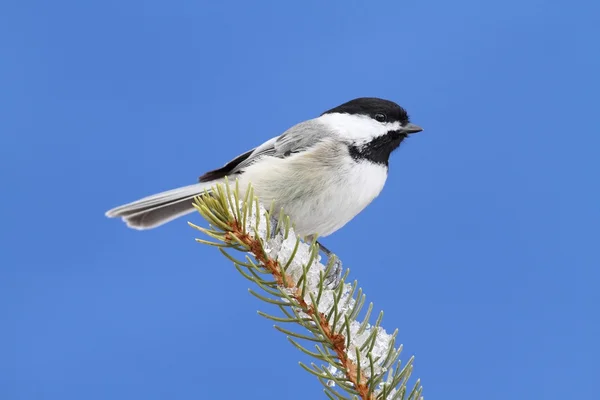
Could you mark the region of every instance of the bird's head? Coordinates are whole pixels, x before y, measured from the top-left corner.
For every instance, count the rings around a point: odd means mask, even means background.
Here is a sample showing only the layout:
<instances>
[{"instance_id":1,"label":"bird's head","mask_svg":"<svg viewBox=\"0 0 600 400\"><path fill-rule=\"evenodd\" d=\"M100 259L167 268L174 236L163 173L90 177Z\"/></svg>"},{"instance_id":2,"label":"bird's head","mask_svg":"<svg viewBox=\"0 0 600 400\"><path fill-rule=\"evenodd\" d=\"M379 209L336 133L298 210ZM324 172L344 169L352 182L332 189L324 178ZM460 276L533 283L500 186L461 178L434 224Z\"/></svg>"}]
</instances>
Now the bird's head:
<instances>
[{"instance_id":1,"label":"bird's head","mask_svg":"<svg viewBox=\"0 0 600 400\"><path fill-rule=\"evenodd\" d=\"M327 111L322 114L318 119L327 126L341 139L348 144L350 155L357 160L367 160L379 164L388 165L389 156L402 142L408 135L422 131L422 128L410 122L409 117L405 109L391 101L378 98L369 98L365 97L352 100Z\"/></svg>"}]
</instances>

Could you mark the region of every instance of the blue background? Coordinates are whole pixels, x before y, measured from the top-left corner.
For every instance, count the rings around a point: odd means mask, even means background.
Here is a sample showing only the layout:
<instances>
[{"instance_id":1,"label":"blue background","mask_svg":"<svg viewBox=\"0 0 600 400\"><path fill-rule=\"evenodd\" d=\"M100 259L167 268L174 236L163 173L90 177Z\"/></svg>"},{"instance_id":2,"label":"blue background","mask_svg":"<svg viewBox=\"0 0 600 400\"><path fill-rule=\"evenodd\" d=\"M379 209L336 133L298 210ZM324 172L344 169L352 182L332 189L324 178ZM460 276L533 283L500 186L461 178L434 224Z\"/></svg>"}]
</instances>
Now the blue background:
<instances>
[{"instance_id":1,"label":"blue background","mask_svg":"<svg viewBox=\"0 0 600 400\"><path fill-rule=\"evenodd\" d=\"M199 175L298 122L357 96L379 96L400 102L426 131L411 138L392 158L389 180L381 196L349 225L323 242L342 258L378 310L385 310L384 327L391 331L399 327L404 359L416 355L414 377L422 378L426 399L540 399L589 398L597 395L598 351L600 184L599 174L600 6L593 1L340 1L255 2L233 1L9 1L0 4L0 172L2 196L0 211L0 399L183 399L228 398L290 399L323 398L318 381L296 365L302 355L254 311L270 309L246 293L249 285L215 249L194 243L195 233L183 219L155 231L137 232L103 216L106 209L151 193L194 182Z\"/></svg>"}]
</instances>

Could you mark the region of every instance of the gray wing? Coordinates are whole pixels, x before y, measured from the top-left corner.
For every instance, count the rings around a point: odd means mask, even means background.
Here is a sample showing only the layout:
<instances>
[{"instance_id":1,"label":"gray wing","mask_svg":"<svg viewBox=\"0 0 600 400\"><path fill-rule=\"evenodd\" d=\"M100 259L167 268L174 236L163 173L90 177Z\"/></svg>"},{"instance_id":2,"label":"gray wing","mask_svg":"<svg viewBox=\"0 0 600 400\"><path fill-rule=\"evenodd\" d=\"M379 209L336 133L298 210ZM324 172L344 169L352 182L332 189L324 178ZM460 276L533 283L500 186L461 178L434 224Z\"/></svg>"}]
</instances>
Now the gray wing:
<instances>
[{"instance_id":1,"label":"gray wing","mask_svg":"<svg viewBox=\"0 0 600 400\"><path fill-rule=\"evenodd\" d=\"M324 139L333 136L333 133L328 130L326 125L316 119L312 119L296 125L285 132L276 139L274 146L276 151L276 155L280 157L285 157L292 153L295 153L303 151L313 146Z\"/></svg>"},{"instance_id":2,"label":"gray wing","mask_svg":"<svg viewBox=\"0 0 600 400\"><path fill-rule=\"evenodd\" d=\"M225 176L242 172L246 168L260 159L266 156L270 156L284 158L291 154L300 152L309 148L325 138L333 136L333 133L328 131L325 125L315 119L311 119L298 124L292 127L279 136L272 138L261 145L237 157L228 163L222 168L208 172L199 178L203 182L221 178Z\"/></svg>"}]
</instances>

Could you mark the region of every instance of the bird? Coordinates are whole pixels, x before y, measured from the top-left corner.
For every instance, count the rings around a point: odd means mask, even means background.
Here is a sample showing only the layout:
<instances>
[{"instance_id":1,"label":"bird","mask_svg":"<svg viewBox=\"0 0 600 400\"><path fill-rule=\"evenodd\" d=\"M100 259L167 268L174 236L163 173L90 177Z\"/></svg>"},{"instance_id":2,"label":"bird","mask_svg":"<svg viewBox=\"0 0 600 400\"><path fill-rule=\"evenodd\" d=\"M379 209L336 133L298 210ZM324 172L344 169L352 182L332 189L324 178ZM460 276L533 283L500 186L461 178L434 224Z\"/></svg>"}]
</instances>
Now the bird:
<instances>
[{"instance_id":1,"label":"bird","mask_svg":"<svg viewBox=\"0 0 600 400\"><path fill-rule=\"evenodd\" d=\"M239 155L220 168L211 170L200 176L197 183L152 195L114 208L106 212L108 218L120 217L131 229L144 230L155 228L194 211L193 198L211 191L215 184L237 179L241 188L245 188L251 183L255 194L263 204L274 204L275 216L281 208L289 217L298 235L307 238L328 236L341 228L367 207L382 191L388 176L390 156L405 140L409 135L423 131L421 127L412 123L406 110L395 102L377 97L362 97L353 99L324 112L317 117L297 123L278 136L271 138L262 144ZM341 273L341 263L337 260L332 274L334 286ZM319 248L329 257L336 256L318 240Z\"/></svg>"}]
</instances>

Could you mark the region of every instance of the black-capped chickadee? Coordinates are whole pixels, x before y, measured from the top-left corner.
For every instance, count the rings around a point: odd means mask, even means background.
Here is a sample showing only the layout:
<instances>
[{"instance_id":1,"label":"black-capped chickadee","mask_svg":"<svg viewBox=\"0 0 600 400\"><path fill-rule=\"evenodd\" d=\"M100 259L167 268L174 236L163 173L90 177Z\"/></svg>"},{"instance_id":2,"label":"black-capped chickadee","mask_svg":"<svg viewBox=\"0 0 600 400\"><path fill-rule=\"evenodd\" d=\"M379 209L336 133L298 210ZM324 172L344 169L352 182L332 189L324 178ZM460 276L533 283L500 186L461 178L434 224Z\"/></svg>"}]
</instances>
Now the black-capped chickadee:
<instances>
[{"instance_id":1,"label":"black-capped chickadee","mask_svg":"<svg viewBox=\"0 0 600 400\"><path fill-rule=\"evenodd\" d=\"M257 147L238 156L220 168L207 172L199 178L199 183L156 194L115 208L105 213L109 217L121 217L129 227L141 230L154 228L194 211L193 198L227 177L231 180L238 179L240 189L245 189L251 181L256 196L267 206L273 201L276 208L282 207L293 223L297 234L304 238L317 234L321 237L329 235L342 227L360 212L379 195L383 188L388 174L388 163L390 155L402 142L410 134L422 131L421 127L410 123L408 113L394 102L377 98L357 98L325 112L319 117L302 122ZM331 256L331 252L319 243L326 255ZM342 272L339 264L336 273Z\"/></svg>"}]
</instances>

